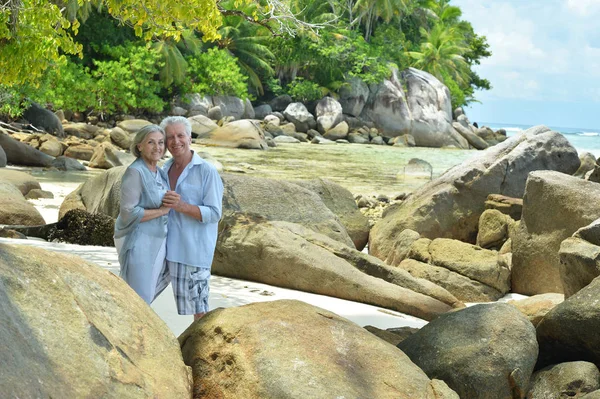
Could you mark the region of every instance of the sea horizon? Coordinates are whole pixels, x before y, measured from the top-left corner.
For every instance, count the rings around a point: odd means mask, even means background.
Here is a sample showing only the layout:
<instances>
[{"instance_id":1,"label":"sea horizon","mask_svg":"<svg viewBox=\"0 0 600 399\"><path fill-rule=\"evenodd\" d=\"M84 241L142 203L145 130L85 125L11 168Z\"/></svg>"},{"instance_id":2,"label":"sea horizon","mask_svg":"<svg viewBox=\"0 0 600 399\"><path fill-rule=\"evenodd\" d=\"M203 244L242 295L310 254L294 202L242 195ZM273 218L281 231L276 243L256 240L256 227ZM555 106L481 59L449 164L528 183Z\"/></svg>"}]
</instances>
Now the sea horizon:
<instances>
[{"instance_id":1,"label":"sea horizon","mask_svg":"<svg viewBox=\"0 0 600 399\"><path fill-rule=\"evenodd\" d=\"M583 152L591 152L596 158L600 158L600 128L558 127L560 126L544 125L552 130L557 131L564 135L567 139L577 150L580 155ZM500 122L478 122L479 127L486 126L495 131L500 129L504 129L509 137L536 125L532 124L520 124Z\"/></svg>"}]
</instances>

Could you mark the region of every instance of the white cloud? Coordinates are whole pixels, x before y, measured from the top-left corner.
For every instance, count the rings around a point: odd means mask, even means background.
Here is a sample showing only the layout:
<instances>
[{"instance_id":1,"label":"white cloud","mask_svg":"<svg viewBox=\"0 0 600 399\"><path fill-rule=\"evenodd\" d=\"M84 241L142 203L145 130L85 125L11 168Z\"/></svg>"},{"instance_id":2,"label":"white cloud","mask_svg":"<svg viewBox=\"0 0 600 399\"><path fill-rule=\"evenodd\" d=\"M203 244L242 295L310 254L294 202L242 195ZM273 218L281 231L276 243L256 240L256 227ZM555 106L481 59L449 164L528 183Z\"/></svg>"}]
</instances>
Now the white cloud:
<instances>
[{"instance_id":1,"label":"white cloud","mask_svg":"<svg viewBox=\"0 0 600 399\"><path fill-rule=\"evenodd\" d=\"M486 36L493 56L483 60L477 70L481 77L489 79L493 86L493 91L484 97L513 99L517 98L537 100L561 98L566 101L586 97L591 101L597 101L597 93L600 86L600 36L593 24L586 20L591 15L600 13L600 0L533 0L529 1L515 0L453 0L452 4L460 7L463 12L463 18L472 24L476 33Z\"/></svg>"},{"instance_id":2,"label":"white cloud","mask_svg":"<svg viewBox=\"0 0 600 399\"><path fill-rule=\"evenodd\" d=\"M566 5L568 10L580 16L585 17L592 17L600 12L600 0L567 0Z\"/></svg>"}]
</instances>

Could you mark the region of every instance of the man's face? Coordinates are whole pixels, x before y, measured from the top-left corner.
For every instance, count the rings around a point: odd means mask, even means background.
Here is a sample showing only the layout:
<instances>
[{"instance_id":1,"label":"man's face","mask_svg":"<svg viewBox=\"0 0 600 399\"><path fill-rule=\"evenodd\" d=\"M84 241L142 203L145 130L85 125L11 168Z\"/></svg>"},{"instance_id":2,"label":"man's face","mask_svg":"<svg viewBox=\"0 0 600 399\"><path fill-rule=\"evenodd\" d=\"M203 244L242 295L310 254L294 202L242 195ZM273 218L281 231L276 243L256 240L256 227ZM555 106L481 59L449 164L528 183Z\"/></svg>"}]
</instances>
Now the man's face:
<instances>
[{"instance_id":1,"label":"man's face","mask_svg":"<svg viewBox=\"0 0 600 399\"><path fill-rule=\"evenodd\" d=\"M167 126L165 130L167 143L167 148L174 158L181 156L186 156L190 153L191 136L188 136L185 130L185 125L177 123Z\"/></svg>"}]
</instances>

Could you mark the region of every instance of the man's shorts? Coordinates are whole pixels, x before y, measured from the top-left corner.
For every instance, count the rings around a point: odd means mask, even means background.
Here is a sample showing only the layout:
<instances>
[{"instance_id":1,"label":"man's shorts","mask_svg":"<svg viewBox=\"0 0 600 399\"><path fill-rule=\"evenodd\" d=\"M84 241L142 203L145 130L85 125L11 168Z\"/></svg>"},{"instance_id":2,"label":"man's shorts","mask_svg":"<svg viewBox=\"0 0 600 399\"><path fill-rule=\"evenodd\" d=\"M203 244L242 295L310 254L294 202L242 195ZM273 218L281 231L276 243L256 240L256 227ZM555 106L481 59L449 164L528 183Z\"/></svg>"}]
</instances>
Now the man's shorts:
<instances>
[{"instance_id":1,"label":"man's shorts","mask_svg":"<svg viewBox=\"0 0 600 399\"><path fill-rule=\"evenodd\" d=\"M208 312L209 308L208 304L209 294L210 269L196 267L176 262L167 261L167 265L170 272L172 286L179 315L190 315Z\"/></svg>"}]
</instances>

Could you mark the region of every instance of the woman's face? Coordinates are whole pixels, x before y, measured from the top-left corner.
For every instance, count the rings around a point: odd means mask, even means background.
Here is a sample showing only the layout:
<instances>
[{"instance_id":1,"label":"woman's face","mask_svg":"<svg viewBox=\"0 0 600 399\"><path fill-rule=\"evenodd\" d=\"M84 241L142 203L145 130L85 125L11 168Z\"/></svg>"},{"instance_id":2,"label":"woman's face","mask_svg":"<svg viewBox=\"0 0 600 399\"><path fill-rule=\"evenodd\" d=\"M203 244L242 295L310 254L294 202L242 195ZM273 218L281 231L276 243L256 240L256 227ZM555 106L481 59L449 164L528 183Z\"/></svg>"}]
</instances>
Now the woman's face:
<instances>
[{"instance_id":1,"label":"woman's face","mask_svg":"<svg viewBox=\"0 0 600 399\"><path fill-rule=\"evenodd\" d=\"M148 134L142 142L137 145L137 147L140 152L142 158L147 162L152 163L156 163L161 159L165 152L165 143L163 134L159 132L153 132Z\"/></svg>"}]
</instances>

